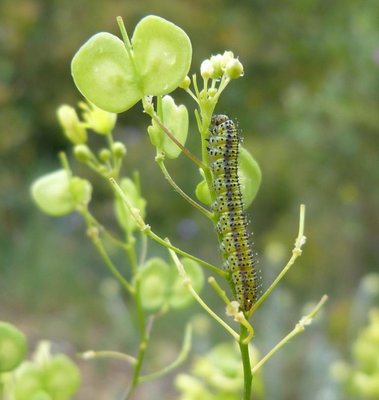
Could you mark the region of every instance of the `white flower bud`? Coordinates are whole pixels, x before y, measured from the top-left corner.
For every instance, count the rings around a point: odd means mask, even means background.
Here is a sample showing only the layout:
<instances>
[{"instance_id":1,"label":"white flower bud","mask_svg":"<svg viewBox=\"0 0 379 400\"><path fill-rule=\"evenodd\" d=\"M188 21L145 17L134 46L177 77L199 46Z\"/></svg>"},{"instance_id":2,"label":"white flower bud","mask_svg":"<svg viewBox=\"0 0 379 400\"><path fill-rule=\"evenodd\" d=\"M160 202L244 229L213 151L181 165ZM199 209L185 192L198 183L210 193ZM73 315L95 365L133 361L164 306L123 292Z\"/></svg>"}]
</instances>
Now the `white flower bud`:
<instances>
[{"instance_id":1,"label":"white flower bud","mask_svg":"<svg viewBox=\"0 0 379 400\"><path fill-rule=\"evenodd\" d=\"M217 54L217 55L212 56L210 60L212 63L214 69L214 73L212 77L214 79L221 77L221 76L223 72L222 65L223 61L223 57L221 54Z\"/></svg>"},{"instance_id":2,"label":"white flower bud","mask_svg":"<svg viewBox=\"0 0 379 400\"><path fill-rule=\"evenodd\" d=\"M214 68L212 62L208 59L207 59L203 61L200 68L201 75L203 78L204 79L209 79L213 77L214 72Z\"/></svg>"}]
</instances>

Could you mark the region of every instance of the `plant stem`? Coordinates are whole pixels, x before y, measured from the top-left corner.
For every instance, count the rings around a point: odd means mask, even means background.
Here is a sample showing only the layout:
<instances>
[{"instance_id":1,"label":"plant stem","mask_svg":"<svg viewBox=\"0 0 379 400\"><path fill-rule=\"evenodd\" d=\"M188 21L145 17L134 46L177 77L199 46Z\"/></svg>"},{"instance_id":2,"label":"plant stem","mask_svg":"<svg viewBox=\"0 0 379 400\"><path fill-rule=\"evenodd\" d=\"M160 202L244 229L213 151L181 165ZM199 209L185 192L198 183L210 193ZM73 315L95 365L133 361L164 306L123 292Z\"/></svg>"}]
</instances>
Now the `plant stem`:
<instances>
[{"instance_id":1,"label":"plant stem","mask_svg":"<svg viewBox=\"0 0 379 400\"><path fill-rule=\"evenodd\" d=\"M254 366L252 370L252 374L256 373L258 369L262 367L274 354L286 344L294 337L305 330L305 327L310 324L315 316L320 310L321 308L327 300L329 296L324 295L310 313L300 319L300 320L296 325L294 329L288 334L275 346Z\"/></svg>"},{"instance_id":2,"label":"plant stem","mask_svg":"<svg viewBox=\"0 0 379 400\"><path fill-rule=\"evenodd\" d=\"M219 285L213 276L211 276L208 278L208 282L216 292L226 305L229 305L231 302L229 298L227 296L225 292Z\"/></svg>"},{"instance_id":3,"label":"plant stem","mask_svg":"<svg viewBox=\"0 0 379 400\"><path fill-rule=\"evenodd\" d=\"M141 231L143 233L163 246L172 250L178 254L189 258L208 268L213 272L227 279L228 273L213 265L190 254L168 243L152 231L150 226L146 224L142 217L139 209L131 206L129 201L123 192L121 188L113 178L109 178L112 184L128 208L130 212L132 217Z\"/></svg>"},{"instance_id":4,"label":"plant stem","mask_svg":"<svg viewBox=\"0 0 379 400\"><path fill-rule=\"evenodd\" d=\"M140 232L140 244L141 242L139 258L138 262L140 266L144 265L146 260L147 252L147 236Z\"/></svg>"},{"instance_id":5,"label":"plant stem","mask_svg":"<svg viewBox=\"0 0 379 400\"><path fill-rule=\"evenodd\" d=\"M131 47L132 49L131 43L128 36L123 20L121 16L118 16L116 19L118 25L125 45L125 47L130 57L131 57Z\"/></svg>"},{"instance_id":6,"label":"plant stem","mask_svg":"<svg viewBox=\"0 0 379 400\"><path fill-rule=\"evenodd\" d=\"M87 208L82 208L80 211L81 215L82 214L86 221L88 226L93 226L99 229L100 233L105 235L105 237L109 239L113 244L119 247L124 251L127 252L127 244L117 238L107 229L105 229L103 225L91 214Z\"/></svg>"},{"instance_id":7,"label":"plant stem","mask_svg":"<svg viewBox=\"0 0 379 400\"><path fill-rule=\"evenodd\" d=\"M203 207L184 192L175 182L172 178L167 170L161 155L157 155L156 160L157 163L166 179L178 194L179 194L188 202L195 208L205 215L208 219L213 219L213 214L209 211Z\"/></svg>"},{"instance_id":8,"label":"plant stem","mask_svg":"<svg viewBox=\"0 0 379 400\"><path fill-rule=\"evenodd\" d=\"M126 249L129 259L130 262L133 275L137 274L138 267L137 254L136 256L135 246L136 240L133 234L132 230L128 231L127 232Z\"/></svg>"},{"instance_id":9,"label":"plant stem","mask_svg":"<svg viewBox=\"0 0 379 400\"><path fill-rule=\"evenodd\" d=\"M184 336L182 348L178 356L172 363L158 371L148 375L140 376L139 383L150 381L163 376L167 374L173 370L177 367L183 362L184 362L187 357L191 347L192 330L190 325L187 325L186 330Z\"/></svg>"},{"instance_id":10,"label":"plant stem","mask_svg":"<svg viewBox=\"0 0 379 400\"><path fill-rule=\"evenodd\" d=\"M129 400L131 396L137 386L139 382L140 375L142 366L143 363L146 350L149 337L148 338L148 334L145 330L145 333L140 343L139 350L137 358L137 361L134 368L133 377L129 387L124 397L125 400Z\"/></svg>"},{"instance_id":11,"label":"plant stem","mask_svg":"<svg viewBox=\"0 0 379 400\"><path fill-rule=\"evenodd\" d=\"M133 297L136 305L138 324L141 339L140 340L139 350L134 367L132 380L125 396L125 399L129 399L135 389L138 385L148 343L150 330L148 328L148 324L146 324L145 312L142 305L140 286L140 280L137 278L134 286L135 292ZM128 233L128 243L129 247L128 254L132 266L133 276L136 277L138 269L138 263L135 248L135 239L133 234L130 230Z\"/></svg>"},{"instance_id":12,"label":"plant stem","mask_svg":"<svg viewBox=\"0 0 379 400\"><path fill-rule=\"evenodd\" d=\"M184 286L188 288L189 291L194 298L207 313L221 325L238 341L240 340L240 335L236 332L224 321L204 302L192 286L191 281L186 272L182 264L174 251L170 249L169 252L178 270L179 274L183 280Z\"/></svg>"},{"instance_id":13,"label":"plant stem","mask_svg":"<svg viewBox=\"0 0 379 400\"><path fill-rule=\"evenodd\" d=\"M86 360L96 358L109 358L118 359L126 362L132 365L136 364L136 360L134 357L127 354L115 351L101 350L103 351L94 351L90 350L83 353L78 354L80 357Z\"/></svg>"},{"instance_id":14,"label":"plant stem","mask_svg":"<svg viewBox=\"0 0 379 400\"><path fill-rule=\"evenodd\" d=\"M247 314L247 318L250 318L255 311L266 299L270 295L273 290L292 266L296 260L302 253L302 249L301 249L304 244L306 239L304 235L304 224L305 210L305 206L302 204L300 208L299 229L297 237L295 241L295 246L292 252L292 256L291 257L285 266L270 286L251 308Z\"/></svg>"},{"instance_id":15,"label":"plant stem","mask_svg":"<svg viewBox=\"0 0 379 400\"><path fill-rule=\"evenodd\" d=\"M116 178L114 179L118 179L120 167L120 159L116 157L113 151L112 150L114 142L113 137L111 132L109 132L106 136L107 144L109 149L111 153L111 159L112 161L109 166L110 171L109 172Z\"/></svg>"},{"instance_id":16,"label":"plant stem","mask_svg":"<svg viewBox=\"0 0 379 400\"><path fill-rule=\"evenodd\" d=\"M219 268L203 260L196 257L191 254L184 251L174 246L170 243L168 243L153 232L151 230L145 233L154 240L169 249L174 251L175 253L180 255L191 259L204 266L213 272L225 278L227 277L227 273Z\"/></svg>"},{"instance_id":17,"label":"plant stem","mask_svg":"<svg viewBox=\"0 0 379 400\"><path fill-rule=\"evenodd\" d=\"M170 131L161 121L159 117L154 112L153 114L149 114L151 117L159 126L172 141L182 150L185 155L201 168L204 168L204 165L201 160L200 160L184 146L180 143Z\"/></svg>"},{"instance_id":18,"label":"plant stem","mask_svg":"<svg viewBox=\"0 0 379 400\"><path fill-rule=\"evenodd\" d=\"M118 281L127 292L133 295L135 290L131 284L126 280L113 263L109 257L99 237L97 232L91 234L91 228L89 228L89 232L88 234L103 260L105 264L112 274Z\"/></svg>"},{"instance_id":19,"label":"plant stem","mask_svg":"<svg viewBox=\"0 0 379 400\"><path fill-rule=\"evenodd\" d=\"M250 360L249 351L249 347L248 343L245 343L245 337L247 334L247 330L245 326L241 324L240 327L240 337L239 344L241 355L243 365L244 381L244 390L242 400L251 400L252 384L252 374Z\"/></svg>"}]
</instances>

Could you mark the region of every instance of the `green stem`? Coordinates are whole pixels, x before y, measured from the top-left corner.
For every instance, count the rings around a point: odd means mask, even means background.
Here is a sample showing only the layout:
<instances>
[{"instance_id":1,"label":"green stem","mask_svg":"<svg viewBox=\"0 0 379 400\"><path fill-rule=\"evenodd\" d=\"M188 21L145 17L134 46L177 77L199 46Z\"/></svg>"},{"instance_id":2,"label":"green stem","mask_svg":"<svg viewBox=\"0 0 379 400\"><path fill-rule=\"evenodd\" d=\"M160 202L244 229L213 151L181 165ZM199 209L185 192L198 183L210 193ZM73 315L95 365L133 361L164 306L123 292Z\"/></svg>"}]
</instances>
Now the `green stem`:
<instances>
[{"instance_id":1,"label":"green stem","mask_svg":"<svg viewBox=\"0 0 379 400\"><path fill-rule=\"evenodd\" d=\"M223 75L220 82L217 94L217 101L221 94L225 89L230 82L230 78L229 78L224 75Z\"/></svg>"},{"instance_id":2,"label":"green stem","mask_svg":"<svg viewBox=\"0 0 379 400\"><path fill-rule=\"evenodd\" d=\"M125 45L125 47L129 55L130 58L131 56L131 51L132 47L126 30L125 27L123 20L121 16L118 16L116 19L118 25Z\"/></svg>"},{"instance_id":3,"label":"green stem","mask_svg":"<svg viewBox=\"0 0 379 400\"><path fill-rule=\"evenodd\" d=\"M141 296L140 287L140 283L139 279L136 279L135 286L135 294L134 298L136 305L138 321L138 324L141 337L145 337L146 328L145 313L144 309L143 309Z\"/></svg>"},{"instance_id":4,"label":"green stem","mask_svg":"<svg viewBox=\"0 0 379 400\"><path fill-rule=\"evenodd\" d=\"M144 265L146 260L147 254L147 249L148 245L147 240L147 236L140 232L140 242L141 244L139 258L139 265Z\"/></svg>"},{"instance_id":5,"label":"green stem","mask_svg":"<svg viewBox=\"0 0 379 400\"><path fill-rule=\"evenodd\" d=\"M179 274L183 280L183 284L189 291L194 298L206 312L222 326L223 326L225 330L229 333L238 341L240 340L240 335L236 332L224 321L204 302L192 286L190 278L188 277L182 264L173 250L168 250L178 270Z\"/></svg>"},{"instance_id":6,"label":"green stem","mask_svg":"<svg viewBox=\"0 0 379 400\"><path fill-rule=\"evenodd\" d=\"M209 219L213 220L213 213L203 207L184 192L175 182L172 178L167 170L163 160L162 155L157 155L156 157L156 161L166 179L178 194L179 194L188 202L195 208L205 215Z\"/></svg>"},{"instance_id":7,"label":"green stem","mask_svg":"<svg viewBox=\"0 0 379 400\"><path fill-rule=\"evenodd\" d=\"M196 257L191 254L184 251L168 243L153 232L150 229L149 231L145 233L151 238L160 244L180 255L191 259L204 266L213 272L221 276L226 279L228 275L226 271L224 271L217 267L203 260Z\"/></svg>"},{"instance_id":8,"label":"green stem","mask_svg":"<svg viewBox=\"0 0 379 400\"><path fill-rule=\"evenodd\" d=\"M295 241L295 246L292 253L291 257L285 266L270 286L251 308L248 313L247 318L250 318L251 316L266 299L292 266L296 260L302 253L302 247L304 244L306 239L304 235L304 226L305 210L305 206L302 204L300 208L299 229L297 237Z\"/></svg>"},{"instance_id":9,"label":"green stem","mask_svg":"<svg viewBox=\"0 0 379 400\"><path fill-rule=\"evenodd\" d=\"M185 361L189 353L191 346L192 329L190 325L187 325L186 330L184 336L182 348L178 356L172 363L158 371L145 376L141 376L138 383L141 383L153 380L163 376L169 373L176 368Z\"/></svg>"},{"instance_id":10,"label":"green stem","mask_svg":"<svg viewBox=\"0 0 379 400\"><path fill-rule=\"evenodd\" d=\"M208 282L216 292L226 305L229 305L231 302L229 298L227 296L225 291L219 286L217 282L213 276L211 276L208 278Z\"/></svg>"},{"instance_id":11,"label":"green stem","mask_svg":"<svg viewBox=\"0 0 379 400\"><path fill-rule=\"evenodd\" d=\"M129 201L123 192L121 188L113 178L110 178L110 181L128 208L130 212L132 217L135 221L141 232L163 246L172 250L176 253L185 257L187 257L195 261L211 270L213 272L225 278L225 280L228 276L228 273L213 265L190 254L168 243L152 231L150 226L144 222L139 209L132 207Z\"/></svg>"},{"instance_id":12,"label":"green stem","mask_svg":"<svg viewBox=\"0 0 379 400\"><path fill-rule=\"evenodd\" d=\"M80 212L84 217L87 222L90 226L94 226L99 229L100 233L105 235L113 244L119 247L125 251L127 251L127 244L117 238L111 233L106 229L104 227L89 211L87 208L84 208L80 210Z\"/></svg>"},{"instance_id":13,"label":"green stem","mask_svg":"<svg viewBox=\"0 0 379 400\"><path fill-rule=\"evenodd\" d=\"M110 167L110 171L109 171L115 179L118 179L120 167L121 166L120 161L115 155L113 151L114 140L111 132L109 132L106 136L107 144L109 149L111 153L111 159L112 161Z\"/></svg>"},{"instance_id":14,"label":"green stem","mask_svg":"<svg viewBox=\"0 0 379 400\"><path fill-rule=\"evenodd\" d=\"M329 296L324 295L314 308L313 308L309 314L301 318L301 319L296 325L294 329L288 334L275 346L254 366L251 372L254 374L280 349L286 344L294 337L305 330L305 327L311 323L313 319L327 300Z\"/></svg>"},{"instance_id":15,"label":"green stem","mask_svg":"<svg viewBox=\"0 0 379 400\"><path fill-rule=\"evenodd\" d=\"M96 358L107 358L118 359L126 362L132 365L136 364L136 360L133 356L123 353L115 351L101 350L103 351L94 351L90 350L83 353L79 353L78 356L79 356L85 360L88 360Z\"/></svg>"},{"instance_id":16,"label":"green stem","mask_svg":"<svg viewBox=\"0 0 379 400\"><path fill-rule=\"evenodd\" d=\"M101 257L106 266L114 277L117 279L125 290L132 295L135 293L135 288L126 280L113 263L109 257L98 235L98 232L91 233L91 228L89 228L89 236L95 246Z\"/></svg>"},{"instance_id":17,"label":"green stem","mask_svg":"<svg viewBox=\"0 0 379 400\"><path fill-rule=\"evenodd\" d=\"M138 268L138 262L135 247L136 240L134 236L132 231L127 231L127 237L126 246L127 252L129 259L133 275L136 275Z\"/></svg>"},{"instance_id":18,"label":"green stem","mask_svg":"<svg viewBox=\"0 0 379 400\"><path fill-rule=\"evenodd\" d=\"M126 394L125 399L129 399L135 389L138 385L144 360L149 338L149 330L146 323L145 312L143 308L140 287L140 280L137 278L134 285L135 292L133 297L136 305L138 324L141 339L138 353L134 367L132 380ZM138 270L138 263L135 248L135 238L132 232L128 230L127 235L128 254L131 265L133 276L136 277Z\"/></svg>"},{"instance_id":19,"label":"green stem","mask_svg":"<svg viewBox=\"0 0 379 400\"><path fill-rule=\"evenodd\" d=\"M247 342L246 344L244 339L247 334L247 330L245 326L241 324L240 327L240 335L239 346L241 354L242 364L243 362L244 385L244 390L242 400L251 400L252 390L252 374L250 361L249 350L249 346Z\"/></svg>"},{"instance_id":20,"label":"green stem","mask_svg":"<svg viewBox=\"0 0 379 400\"><path fill-rule=\"evenodd\" d=\"M142 366L144 359L148 341L149 337L146 331L143 337L141 343L140 341L139 351L137 356L137 360L134 368L132 381L124 397L125 400L129 400L136 387L137 387L139 382Z\"/></svg>"},{"instance_id":21,"label":"green stem","mask_svg":"<svg viewBox=\"0 0 379 400\"><path fill-rule=\"evenodd\" d=\"M200 160L191 152L177 140L170 130L162 123L160 119L156 114L154 111L153 113L149 113L150 116L173 142L182 150L185 155L201 168L204 168L204 165L201 160Z\"/></svg>"},{"instance_id":22,"label":"green stem","mask_svg":"<svg viewBox=\"0 0 379 400\"><path fill-rule=\"evenodd\" d=\"M199 103L198 99L194 93L188 88L184 90L186 91L184 92L187 92L197 104Z\"/></svg>"},{"instance_id":23,"label":"green stem","mask_svg":"<svg viewBox=\"0 0 379 400\"><path fill-rule=\"evenodd\" d=\"M126 395L126 399L128 400L138 385L141 373L142 366L144 361L149 339L149 330L146 323L145 312L143 308L140 287L140 280L137 278L134 285L135 292L133 297L136 305L137 317L139 330L141 339L138 353L134 367L132 380ZM133 275L136 278L138 270L138 263L135 246L135 238L132 231L128 231L127 236L128 254Z\"/></svg>"},{"instance_id":24,"label":"green stem","mask_svg":"<svg viewBox=\"0 0 379 400\"><path fill-rule=\"evenodd\" d=\"M65 152L62 151L58 153L58 156L60 160L61 164L63 168L69 175L70 176L72 176L72 172L69 164L67 156Z\"/></svg>"},{"instance_id":25,"label":"green stem","mask_svg":"<svg viewBox=\"0 0 379 400\"><path fill-rule=\"evenodd\" d=\"M192 76L192 80L195 93L197 99L199 99L200 95L200 91L199 91L197 82L197 78L196 74L193 74Z\"/></svg>"}]
</instances>

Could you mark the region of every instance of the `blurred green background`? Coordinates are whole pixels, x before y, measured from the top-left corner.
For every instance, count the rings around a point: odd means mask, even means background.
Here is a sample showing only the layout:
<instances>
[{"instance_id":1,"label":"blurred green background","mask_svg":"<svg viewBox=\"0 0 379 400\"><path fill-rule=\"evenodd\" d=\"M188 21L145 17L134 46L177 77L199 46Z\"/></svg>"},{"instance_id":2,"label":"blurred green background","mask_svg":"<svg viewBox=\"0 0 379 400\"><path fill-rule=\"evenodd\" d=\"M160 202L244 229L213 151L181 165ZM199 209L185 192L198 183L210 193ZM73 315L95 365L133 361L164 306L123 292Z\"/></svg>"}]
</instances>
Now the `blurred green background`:
<instances>
[{"instance_id":1,"label":"blurred green background","mask_svg":"<svg viewBox=\"0 0 379 400\"><path fill-rule=\"evenodd\" d=\"M29 335L32 347L40 338L50 338L60 349L72 353L89 349L115 349L132 353L137 340L128 301L123 301L86 237L82 221L75 215L55 220L41 214L32 204L29 193L30 182L41 174L58 167L57 152L68 146L56 121L55 109L62 103L76 104L80 97L70 77L70 59L84 41L99 30L118 34L115 16L122 15L129 33L141 17L151 13L160 15L182 27L191 38L194 51L191 73L197 72L202 59L230 49L239 57L245 68L245 77L231 84L216 110L238 120L247 147L260 163L263 175L262 187L249 212L265 288L272 281L290 254L297 231L299 203L307 205L306 231L307 241L303 255L272 297L259 311L254 322L257 346L263 354L296 323L308 301L317 301L325 292L331 297L319 321L266 365L264 373L268 399L346 399L332 382L328 372L330 362L340 357L348 357L352 341L361 325L365 323L369 307L379 302L369 276L378 271L379 259L379 4L376 0L356 1L352 0L226 1L187 0L183 1L0 0L0 217L0 317L16 324ZM118 119L117 138L125 142L128 149L126 171L141 170L142 193L148 202L148 222L163 236L168 236L184 249L215 263L220 261L212 227L168 187L154 162L154 153L146 133L148 121L138 105ZM84 372L84 383L78 399L116 399L129 379L128 368L115 361L79 362ZM190 310L167 317L157 324L148 366L152 368L169 362L178 350L182 331L176 324L201 311L194 305ZM197 170L182 157L168 165L176 179L187 192L192 192L199 179ZM107 188L99 182L92 208L102 222L113 228L112 205ZM144 386L136 398L175 399L172 374L166 381ZM206 335L197 337L194 352L202 353L218 342L230 339L212 322ZM189 146L195 152L199 150L193 118ZM175 96L192 110L194 105L179 91ZM148 255L166 254L151 244ZM211 301L215 297L208 289L204 296Z\"/></svg>"}]
</instances>

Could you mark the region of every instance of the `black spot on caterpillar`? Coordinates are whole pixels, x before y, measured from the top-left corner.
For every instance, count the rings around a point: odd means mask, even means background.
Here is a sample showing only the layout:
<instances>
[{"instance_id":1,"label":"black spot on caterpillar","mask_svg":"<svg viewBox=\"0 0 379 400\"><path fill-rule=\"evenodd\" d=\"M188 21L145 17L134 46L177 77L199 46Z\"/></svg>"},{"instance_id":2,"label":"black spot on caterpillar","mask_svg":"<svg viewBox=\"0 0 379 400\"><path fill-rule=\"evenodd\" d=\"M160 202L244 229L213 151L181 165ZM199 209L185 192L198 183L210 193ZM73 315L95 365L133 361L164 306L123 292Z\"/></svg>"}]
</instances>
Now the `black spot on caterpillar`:
<instances>
[{"instance_id":1,"label":"black spot on caterpillar","mask_svg":"<svg viewBox=\"0 0 379 400\"><path fill-rule=\"evenodd\" d=\"M256 301L258 297L258 280L255 257L247 227L248 223L244 208L238 173L238 163L239 145L241 141L238 131L233 121L227 115L214 115L211 120L210 133L207 150L209 156L210 166L213 176L213 187L216 194L216 199L212 205L212 210L218 217L216 227L219 239L221 252L224 259L224 267L230 274L230 283L236 299L244 312L248 311Z\"/></svg>"}]
</instances>

